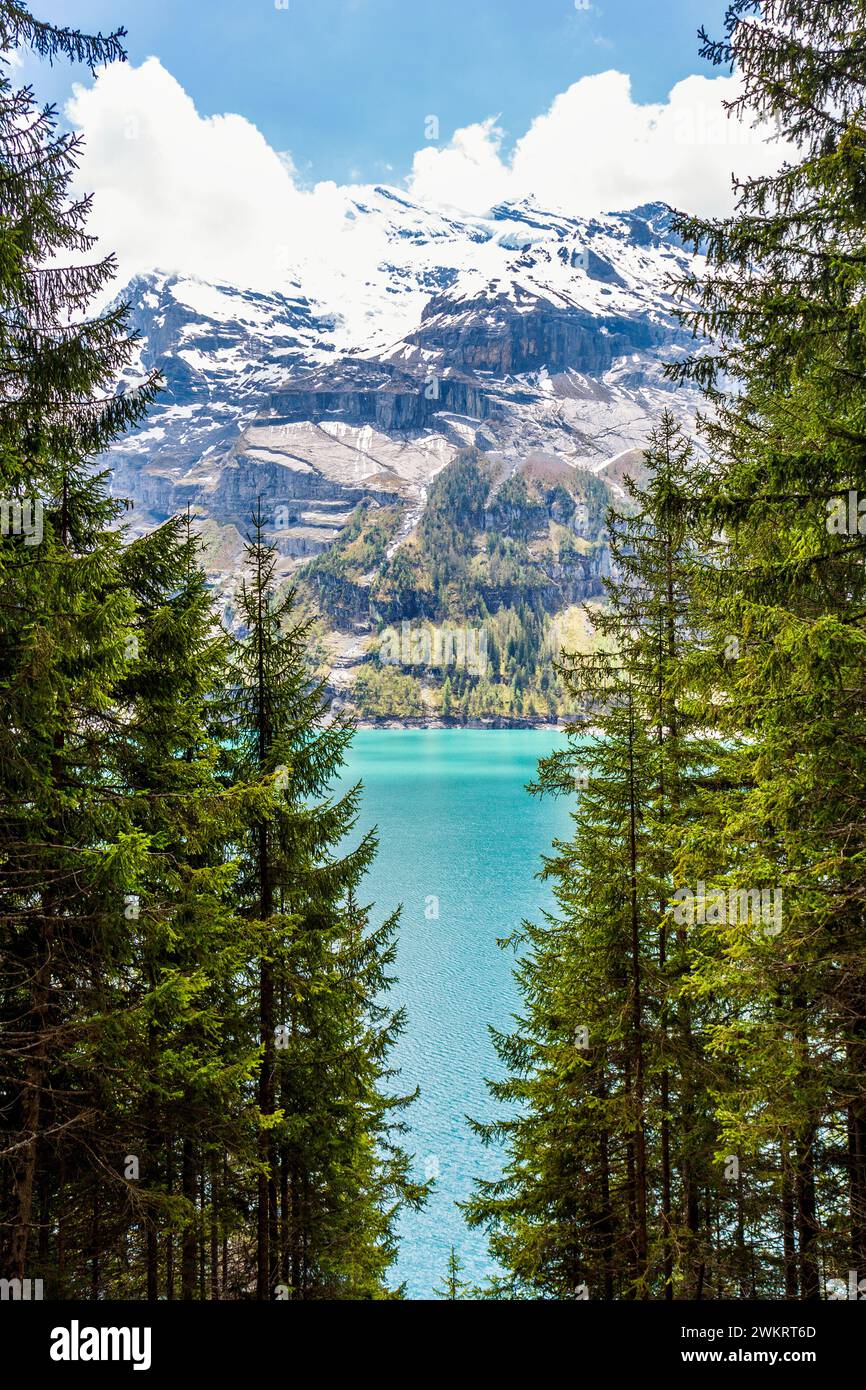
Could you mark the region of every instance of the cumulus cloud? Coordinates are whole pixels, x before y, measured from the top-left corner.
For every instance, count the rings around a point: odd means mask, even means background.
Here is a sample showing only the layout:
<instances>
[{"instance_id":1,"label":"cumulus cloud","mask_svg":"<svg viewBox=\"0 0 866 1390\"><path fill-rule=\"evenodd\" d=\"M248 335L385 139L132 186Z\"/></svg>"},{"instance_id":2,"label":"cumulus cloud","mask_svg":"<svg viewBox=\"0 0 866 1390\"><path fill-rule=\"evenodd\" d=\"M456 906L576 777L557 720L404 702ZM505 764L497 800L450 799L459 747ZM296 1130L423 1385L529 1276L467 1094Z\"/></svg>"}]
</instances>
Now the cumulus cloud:
<instances>
[{"instance_id":1,"label":"cumulus cloud","mask_svg":"<svg viewBox=\"0 0 866 1390\"><path fill-rule=\"evenodd\" d=\"M119 279L156 267L265 289L286 284L295 265L330 267L352 263L376 264L383 251L378 232L353 215L352 195L363 198L363 191L325 183L302 189L291 154L273 149L253 123L239 115L200 116L191 98L155 57L137 67L117 64L101 72L90 86L76 86L66 114L87 139L77 184L95 193L92 228L119 257ZM622 209L657 198L702 213L719 214L731 208L731 172L749 176L777 167L783 152L761 132L727 120L721 103L736 93L736 77L690 77L674 86L666 103L636 104L626 75L612 71L581 79L554 100L509 150L497 117L457 130L448 142L431 142L417 152L405 187L415 200L480 215L504 199L532 198L548 208L583 214Z\"/></svg>"},{"instance_id":2,"label":"cumulus cloud","mask_svg":"<svg viewBox=\"0 0 866 1390\"><path fill-rule=\"evenodd\" d=\"M449 143L443 147L429 145L415 154L408 184L410 192L421 202L432 202L464 211L481 214L509 196L512 175L501 153L505 135L492 116L487 121L458 129Z\"/></svg>"},{"instance_id":3,"label":"cumulus cloud","mask_svg":"<svg viewBox=\"0 0 866 1390\"><path fill-rule=\"evenodd\" d=\"M153 267L196 272L202 276L235 280L242 285L273 282L279 271L281 250L280 229L288 231L298 214L299 195L286 156L274 151L254 125L240 115L200 116L189 96L154 57L137 67L114 65L101 72L91 87L77 86L65 114L87 139L77 181L82 188L94 190L93 228L119 255L121 277Z\"/></svg>"},{"instance_id":4,"label":"cumulus cloud","mask_svg":"<svg viewBox=\"0 0 866 1390\"><path fill-rule=\"evenodd\" d=\"M632 101L629 77L614 70L579 80L556 98L547 112L537 117L507 158L502 153L503 134L493 121L458 130L447 147L428 147L415 155L409 187L416 198L480 213L495 200L532 198L549 208L587 215L630 208L657 199L688 210L711 215L725 214L732 206L731 175L752 176L778 168L781 147L768 139L772 131L752 128L729 118L722 104L737 95L739 78L691 76L676 84L665 103L641 104Z\"/></svg>"}]
</instances>

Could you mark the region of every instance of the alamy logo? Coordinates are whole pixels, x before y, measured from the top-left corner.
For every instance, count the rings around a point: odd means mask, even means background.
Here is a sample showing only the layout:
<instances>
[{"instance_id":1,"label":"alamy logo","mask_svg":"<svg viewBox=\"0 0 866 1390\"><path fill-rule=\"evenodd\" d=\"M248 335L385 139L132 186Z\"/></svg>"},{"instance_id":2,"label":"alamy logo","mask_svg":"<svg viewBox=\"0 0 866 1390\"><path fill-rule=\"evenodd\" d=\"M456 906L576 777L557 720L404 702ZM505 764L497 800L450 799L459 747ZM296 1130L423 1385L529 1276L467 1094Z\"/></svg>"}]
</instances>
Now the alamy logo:
<instances>
[{"instance_id":1,"label":"alamy logo","mask_svg":"<svg viewBox=\"0 0 866 1390\"><path fill-rule=\"evenodd\" d=\"M40 544L43 538L43 504L41 499L19 499L0 498L0 535L5 536L22 536L25 545L32 546Z\"/></svg>"},{"instance_id":2,"label":"alamy logo","mask_svg":"<svg viewBox=\"0 0 866 1390\"><path fill-rule=\"evenodd\" d=\"M846 535L866 535L866 496L860 496L856 490L850 490L845 497L832 499L827 502L826 528L829 534Z\"/></svg>"},{"instance_id":3,"label":"alamy logo","mask_svg":"<svg viewBox=\"0 0 866 1390\"><path fill-rule=\"evenodd\" d=\"M132 1361L134 1370L148 1370L151 1365L151 1329L147 1327L81 1327L77 1319L73 1319L69 1327L55 1327L51 1333L50 1358L59 1362L90 1361Z\"/></svg>"},{"instance_id":4,"label":"alamy logo","mask_svg":"<svg viewBox=\"0 0 866 1390\"><path fill-rule=\"evenodd\" d=\"M866 1278L860 1278L857 1270L851 1268L848 1272L847 1286L842 1279L827 1280L827 1296L829 1300L834 1301L844 1300L861 1301L866 1300Z\"/></svg>"},{"instance_id":5,"label":"alamy logo","mask_svg":"<svg viewBox=\"0 0 866 1390\"><path fill-rule=\"evenodd\" d=\"M765 935L776 937L782 930L782 889L731 889L727 894L723 891L710 889L702 882L698 882L696 891L684 886L674 893L673 919L679 925L710 924L761 924Z\"/></svg>"},{"instance_id":6,"label":"alamy logo","mask_svg":"<svg viewBox=\"0 0 866 1390\"><path fill-rule=\"evenodd\" d=\"M15 1278L11 1279L1 1278L0 1283L0 1300L26 1301L43 1299L43 1279L30 1280L30 1278L22 1279Z\"/></svg>"},{"instance_id":7,"label":"alamy logo","mask_svg":"<svg viewBox=\"0 0 866 1390\"><path fill-rule=\"evenodd\" d=\"M419 628L413 631L408 620L403 620L399 634L393 626L383 631L379 659L386 664L400 664L404 666L423 666L435 669L453 666L479 676L487 675L488 665L487 634L485 629L444 628L440 629Z\"/></svg>"}]
</instances>

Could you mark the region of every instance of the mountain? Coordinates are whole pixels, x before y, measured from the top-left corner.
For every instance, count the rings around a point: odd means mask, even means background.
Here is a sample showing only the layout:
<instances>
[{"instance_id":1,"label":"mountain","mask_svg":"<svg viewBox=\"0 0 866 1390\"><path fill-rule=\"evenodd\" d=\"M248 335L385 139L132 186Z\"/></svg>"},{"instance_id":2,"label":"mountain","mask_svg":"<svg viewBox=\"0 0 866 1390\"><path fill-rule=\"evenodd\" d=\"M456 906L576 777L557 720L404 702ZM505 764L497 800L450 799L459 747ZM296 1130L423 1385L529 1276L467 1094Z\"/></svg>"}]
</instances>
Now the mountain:
<instances>
[{"instance_id":1,"label":"mountain","mask_svg":"<svg viewBox=\"0 0 866 1390\"><path fill-rule=\"evenodd\" d=\"M141 531L190 506L201 519L209 572L231 612L231 590L252 508L259 497L283 568L322 617L321 654L337 694L370 717L548 718L562 713L553 663L560 643L591 640L591 612L609 565L603 534L604 509L623 494L622 476L640 468L640 446L664 405L687 418L696 404L688 391L671 392L662 368L690 342L676 321L670 281L695 264L671 230L671 212L661 203L592 219L562 217L523 202L495 207L486 218L460 218L416 205L394 190L378 186L357 197L341 192L343 241L287 271L284 285L267 293L156 272L133 280L124 293L140 342L129 380L157 365L166 385L144 428L129 436L108 455L115 493L132 499L131 529ZM431 655L443 628L481 632L493 653L482 673ZM384 649L396 623L403 635L391 658Z\"/></svg>"}]
</instances>

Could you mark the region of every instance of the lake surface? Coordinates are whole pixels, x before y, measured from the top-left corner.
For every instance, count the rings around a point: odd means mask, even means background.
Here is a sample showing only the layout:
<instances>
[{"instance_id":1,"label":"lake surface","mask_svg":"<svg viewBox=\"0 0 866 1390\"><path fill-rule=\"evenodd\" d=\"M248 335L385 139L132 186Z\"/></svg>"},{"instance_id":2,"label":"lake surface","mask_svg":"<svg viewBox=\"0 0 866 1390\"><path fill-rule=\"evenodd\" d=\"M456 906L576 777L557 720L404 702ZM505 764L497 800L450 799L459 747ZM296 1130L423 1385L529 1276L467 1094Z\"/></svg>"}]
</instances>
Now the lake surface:
<instances>
[{"instance_id":1,"label":"lake surface","mask_svg":"<svg viewBox=\"0 0 866 1390\"><path fill-rule=\"evenodd\" d=\"M534 877L554 836L568 834L570 823L565 800L531 797L524 788L534 776L538 758L563 742L562 735L534 730L360 730L356 735L347 773L365 782L361 828L378 825L381 845L362 898L376 903L375 921L403 903L393 1003L405 1005L409 1023L393 1055L405 1090L420 1086L421 1096L406 1116L413 1129L405 1140L419 1178L438 1173L436 1189L423 1213L405 1215L401 1225L401 1253L393 1282L405 1281L408 1298L430 1298L442 1279L452 1244L466 1265L464 1277L480 1283L492 1268L483 1232L469 1231L454 1203L471 1195L474 1178L497 1175L499 1155L473 1138L464 1116L488 1120L496 1112L483 1080L501 1074L487 1027L506 1029L519 1003L512 978L513 954L496 946L525 916L534 917L553 901L549 889Z\"/></svg>"}]
</instances>

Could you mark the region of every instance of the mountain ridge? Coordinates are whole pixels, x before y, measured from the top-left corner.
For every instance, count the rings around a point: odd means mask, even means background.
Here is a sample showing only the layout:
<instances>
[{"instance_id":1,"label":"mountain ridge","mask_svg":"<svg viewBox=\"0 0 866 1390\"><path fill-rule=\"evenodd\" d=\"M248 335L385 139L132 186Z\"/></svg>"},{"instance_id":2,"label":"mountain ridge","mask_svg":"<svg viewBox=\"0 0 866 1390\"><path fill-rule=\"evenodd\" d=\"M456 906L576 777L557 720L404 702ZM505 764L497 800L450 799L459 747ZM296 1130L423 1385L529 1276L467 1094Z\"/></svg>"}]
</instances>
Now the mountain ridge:
<instances>
[{"instance_id":1,"label":"mountain ridge","mask_svg":"<svg viewBox=\"0 0 866 1390\"><path fill-rule=\"evenodd\" d=\"M383 622L419 616L432 623L470 619L496 626L499 610L518 613L523 657L491 675L490 716L558 714L552 661L543 656L551 623L577 604L600 598L604 575L603 541L582 522L586 501L622 499L622 460L639 467L641 444L664 405L687 418L695 405L689 391L672 391L662 369L691 342L676 319L670 281L697 265L670 229L671 210L659 203L595 219L570 218L522 203L499 205L485 218L464 218L427 210L382 185L347 203L348 241L364 254L324 275L315 261L295 268L283 288L250 290L156 271L136 278L124 293L140 344L128 378L158 366L166 387L144 426L110 451L113 490L134 500L132 530L145 530L188 506L200 517L209 574L230 612L232 583L252 507L261 498L269 537L279 549L281 575L323 606L322 661L340 671L334 693L350 702L358 671L374 666ZM468 569L455 548L438 557L428 517L438 481L450 469L487 492L480 512L463 521L463 550L476 552ZM346 560L360 516L360 535L388 524L384 543L372 546L364 584L349 558L343 579L357 591L354 605L329 600L325 554ZM403 615L393 602L361 604L358 593L384 593L397 561L414 567L420 587ZM417 683L424 713L441 714L442 671L406 674ZM547 487L538 461L559 472L557 486ZM490 566L511 574L501 585L488 582ZM496 498L510 485L515 496L505 512ZM503 696L516 682L524 712ZM434 574L436 598L420 603Z\"/></svg>"}]
</instances>

